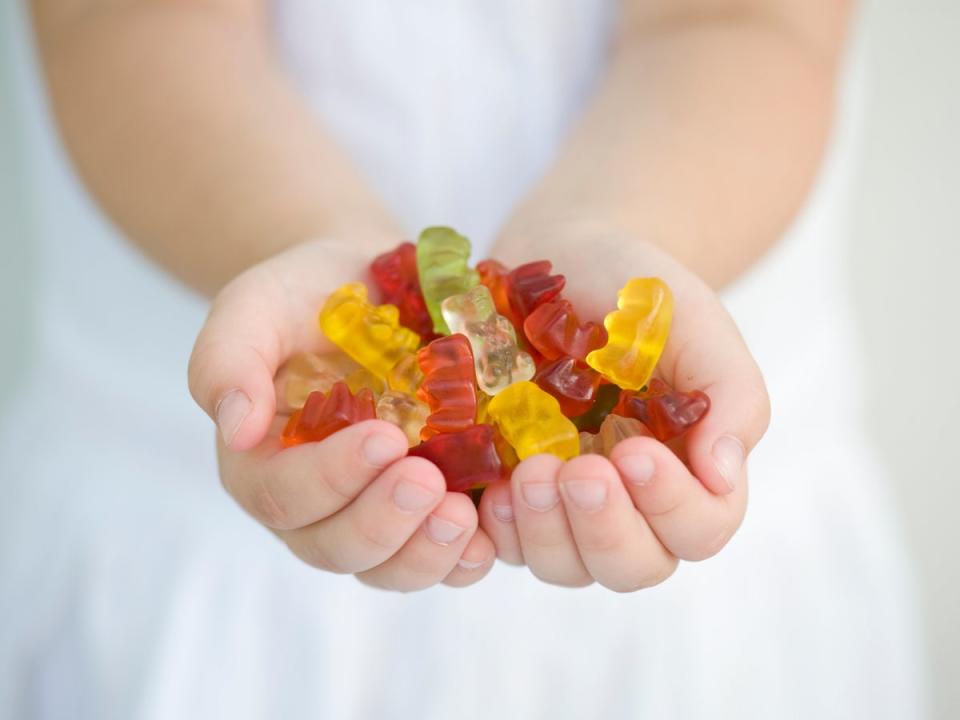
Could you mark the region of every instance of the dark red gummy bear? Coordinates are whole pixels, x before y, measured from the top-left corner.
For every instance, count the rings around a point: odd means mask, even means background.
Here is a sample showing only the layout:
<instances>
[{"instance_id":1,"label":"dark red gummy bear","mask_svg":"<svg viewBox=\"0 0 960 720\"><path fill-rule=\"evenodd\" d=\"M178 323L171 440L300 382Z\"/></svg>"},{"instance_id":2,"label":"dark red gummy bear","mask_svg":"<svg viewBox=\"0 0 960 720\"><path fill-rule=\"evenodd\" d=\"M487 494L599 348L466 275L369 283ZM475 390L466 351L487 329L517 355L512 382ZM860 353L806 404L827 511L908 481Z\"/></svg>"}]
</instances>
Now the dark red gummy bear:
<instances>
[{"instance_id":1,"label":"dark red gummy bear","mask_svg":"<svg viewBox=\"0 0 960 720\"><path fill-rule=\"evenodd\" d=\"M376 284L381 292L382 302L397 305L401 324L425 337L433 337L433 324L421 291L417 266L416 247L413 243L404 242L392 251L377 256L369 267Z\"/></svg>"},{"instance_id":2,"label":"dark red gummy bear","mask_svg":"<svg viewBox=\"0 0 960 720\"><path fill-rule=\"evenodd\" d=\"M507 473L496 450L494 439L494 428L487 424L478 424L457 432L437 434L409 450L409 455L422 457L436 464L444 476L448 490L456 492L490 484L506 477Z\"/></svg>"},{"instance_id":3,"label":"dark red gummy bear","mask_svg":"<svg viewBox=\"0 0 960 720\"><path fill-rule=\"evenodd\" d=\"M566 355L582 362L588 353L606 344L607 334L603 326L595 322L587 322L581 325L571 303L563 298L540 304L524 321L524 334L531 344L548 360L555 360Z\"/></svg>"},{"instance_id":4,"label":"dark red gummy bear","mask_svg":"<svg viewBox=\"0 0 960 720\"><path fill-rule=\"evenodd\" d=\"M594 369L572 357L563 357L542 367L532 379L539 387L557 399L564 415L571 417L580 415L588 411L592 406L602 378Z\"/></svg>"},{"instance_id":5,"label":"dark red gummy bear","mask_svg":"<svg viewBox=\"0 0 960 720\"><path fill-rule=\"evenodd\" d=\"M475 365L469 341L463 334L454 334L434 340L417 352L417 359L424 376L416 395L428 405L432 411L421 431L421 439L425 440L438 433L448 433L463 430L474 424L477 406Z\"/></svg>"},{"instance_id":6,"label":"dark red gummy bear","mask_svg":"<svg viewBox=\"0 0 960 720\"><path fill-rule=\"evenodd\" d=\"M710 398L700 390L683 392L672 389L663 381L654 378L649 384L647 390L636 393L623 391L613 412L618 415L635 418L645 424L657 439L664 442L677 438L701 420L710 409Z\"/></svg>"},{"instance_id":7,"label":"dark red gummy bear","mask_svg":"<svg viewBox=\"0 0 960 720\"><path fill-rule=\"evenodd\" d=\"M565 284L565 277L561 275L549 275L553 265L550 261L542 260L521 265L510 272L507 276L507 286L509 301L517 322L522 323L536 308L558 296Z\"/></svg>"},{"instance_id":8,"label":"dark red gummy bear","mask_svg":"<svg viewBox=\"0 0 960 720\"><path fill-rule=\"evenodd\" d=\"M371 391L365 387L356 396L352 395L346 384L341 381L334 384L328 394L317 391L311 393L302 408L294 412L289 419L282 433L281 440L285 448L303 443L319 441L352 424L376 417L374 397Z\"/></svg>"}]
</instances>

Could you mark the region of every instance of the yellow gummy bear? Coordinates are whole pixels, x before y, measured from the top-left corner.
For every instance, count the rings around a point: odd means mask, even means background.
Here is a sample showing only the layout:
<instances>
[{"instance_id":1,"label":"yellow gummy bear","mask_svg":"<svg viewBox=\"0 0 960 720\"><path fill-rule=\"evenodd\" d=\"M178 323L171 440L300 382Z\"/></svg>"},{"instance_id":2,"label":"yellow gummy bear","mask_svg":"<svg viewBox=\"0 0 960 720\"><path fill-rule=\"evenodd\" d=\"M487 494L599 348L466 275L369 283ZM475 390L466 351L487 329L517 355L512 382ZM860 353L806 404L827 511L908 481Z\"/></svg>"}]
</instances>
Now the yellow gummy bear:
<instances>
[{"instance_id":1,"label":"yellow gummy bear","mask_svg":"<svg viewBox=\"0 0 960 720\"><path fill-rule=\"evenodd\" d=\"M354 282L343 285L328 298L320 314L319 323L324 334L348 355L379 378L383 379L402 357L418 348L420 337L413 331L400 325L398 308L392 304L373 306L368 300L367 287L362 283Z\"/></svg>"},{"instance_id":2,"label":"yellow gummy bear","mask_svg":"<svg viewBox=\"0 0 960 720\"><path fill-rule=\"evenodd\" d=\"M618 293L618 309L606 315L604 325L608 333L608 341L605 346L589 353L586 358L587 364L600 373L609 381L627 390L638 390L646 384L652 374L667 341L672 317L673 305L672 293L666 283L658 278L633 278Z\"/></svg>"},{"instance_id":3,"label":"yellow gummy bear","mask_svg":"<svg viewBox=\"0 0 960 720\"><path fill-rule=\"evenodd\" d=\"M489 418L496 424L505 440L512 446L521 460L539 453L551 453L565 460L575 457L579 454L579 439L577 427L562 413L558 401L531 381L522 381L511 384L491 399L486 409Z\"/></svg>"}]
</instances>

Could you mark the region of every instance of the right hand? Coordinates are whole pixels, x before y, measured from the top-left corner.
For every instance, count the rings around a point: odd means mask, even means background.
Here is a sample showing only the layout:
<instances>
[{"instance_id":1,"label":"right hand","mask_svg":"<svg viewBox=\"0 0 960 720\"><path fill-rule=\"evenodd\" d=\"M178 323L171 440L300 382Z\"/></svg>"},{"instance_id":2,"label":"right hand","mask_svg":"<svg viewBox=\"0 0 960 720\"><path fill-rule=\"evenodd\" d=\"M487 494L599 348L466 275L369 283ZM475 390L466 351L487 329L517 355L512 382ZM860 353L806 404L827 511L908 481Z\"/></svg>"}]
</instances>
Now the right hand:
<instances>
[{"instance_id":1,"label":"right hand","mask_svg":"<svg viewBox=\"0 0 960 720\"><path fill-rule=\"evenodd\" d=\"M242 273L219 292L194 347L188 368L191 395L220 428L217 441L220 476L224 487L248 513L282 539L297 556L314 567L337 573L352 573L368 585L403 591L419 590L441 582L453 586L467 586L484 577L496 557L493 543L479 526L477 513L468 495L446 491L444 479L435 465L421 458L406 457L407 441L398 427L373 419L344 429L322 441L283 449L278 438L285 419L277 416L273 378L284 361L298 351L322 352L333 348L320 332L315 319L327 294L349 280L365 277L365 268L374 255L362 250L362 245L313 240L288 250Z\"/></svg>"}]
</instances>

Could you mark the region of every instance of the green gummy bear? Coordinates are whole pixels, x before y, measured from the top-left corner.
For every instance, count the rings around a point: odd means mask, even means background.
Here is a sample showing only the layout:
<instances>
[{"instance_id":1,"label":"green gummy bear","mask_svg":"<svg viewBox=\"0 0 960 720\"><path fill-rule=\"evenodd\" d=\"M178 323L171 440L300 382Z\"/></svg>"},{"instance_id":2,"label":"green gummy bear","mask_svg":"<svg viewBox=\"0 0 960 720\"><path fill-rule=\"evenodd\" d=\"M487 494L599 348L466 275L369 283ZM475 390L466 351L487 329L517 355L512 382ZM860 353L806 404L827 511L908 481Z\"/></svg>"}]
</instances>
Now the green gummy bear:
<instances>
[{"instance_id":1,"label":"green gummy bear","mask_svg":"<svg viewBox=\"0 0 960 720\"><path fill-rule=\"evenodd\" d=\"M422 231L417 244L417 263L421 290L436 333L447 335L451 333L441 311L441 302L449 296L462 294L479 284L479 274L467 266L471 248L469 240L452 229L445 227L430 227Z\"/></svg>"}]
</instances>

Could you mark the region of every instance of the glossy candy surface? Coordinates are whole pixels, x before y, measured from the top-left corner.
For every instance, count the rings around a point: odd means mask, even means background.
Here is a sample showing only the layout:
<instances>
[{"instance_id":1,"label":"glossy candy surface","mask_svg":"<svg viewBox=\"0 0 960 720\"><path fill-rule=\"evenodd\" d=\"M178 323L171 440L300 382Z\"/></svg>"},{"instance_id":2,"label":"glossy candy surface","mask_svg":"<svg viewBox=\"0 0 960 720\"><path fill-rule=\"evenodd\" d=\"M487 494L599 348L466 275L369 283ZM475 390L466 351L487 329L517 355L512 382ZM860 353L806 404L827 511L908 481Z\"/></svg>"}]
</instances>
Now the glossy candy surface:
<instances>
[{"instance_id":1,"label":"glossy candy surface","mask_svg":"<svg viewBox=\"0 0 960 720\"><path fill-rule=\"evenodd\" d=\"M378 418L398 426L405 434L410 448L420 443L420 432L423 427L430 412L429 407L418 399L410 395L393 390L389 390L379 397L376 403L376 414Z\"/></svg>"},{"instance_id":2,"label":"glossy candy surface","mask_svg":"<svg viewBox=\"0 0 960 720\"><path fill-rule=\"evenodd\" d=\"M380 255L370 264L370 271L381 293L381 301L397 306L401 324L413 330L422 336L430 336L433 332L433 322L428 311L421 291L418 271L416 245L405 241L392 251Z\"/></svg>"},{"instance_id":3,"label":"glossy candy surface","mask_svg":"<svg viewBox=\"0 0 960 720\"><path fill-rule=\"evenodd\" d=\"M626 390L637 390L647 383L659 359L667 340L672 317L673 301L669 287L659 278L636 278L629 281L618 293L618 309L605 316L604 325L609 336L605 346L588 354L585 361L611 382Z\"/></svg>"},{"instance_id":4,"label":"glossy candy surface","mask_svg":"<svg viewBox=\"0 0 960 720\"><path fill-rule=\"evenodd\" d=\"M442 315L440 306L443 300L452 295L462 294L479 283L478 272L469 268L470 243L468 239L450 228L442 227L432 227L424 230L419 237L416 249L418 271L421 290L436 333L447 335L449 330Z\"/></svg>"},{"instance_id":5,"label":"glossy candy surface","mask_svg":"<svg viewBox=\"0 0 960 720\"><path fill-rule=\"evenodd\" d=\"M463 334L470 343L475 363L478 386L486 394L495 395L513 382L531 379L536 371L535 363L529 354L519 349L514 327L507 318L497 313L490 291L484 285L478 285L466 293L445 298L441 306L443 316L451 332Z\"/></svg>"},{"instance_id":6,"label":"glossy candy surface","mask_svg":"<svg viewBox=\"0 0 960 720\"><path fill-rule=\"evenodd\" d=\"M659 441L664 442L677 438L702 419L710 409L710 398L700 390L685 392L675 390L659 379L653 379L645 392L633 393L624 391L613 411L618 415L634 418L643 423Z\"/></svg>"},{"instance_id":7,"label":"glossy candy surface","mask_svg":"<svg viewBox=\"0 0 960 720\"><path fill-rule=\"evenodd\" d=\"M308 396L315 391L328 392L336 382L359 369L358 365L341 351L337 350L321 355L310 353L299 353L291 357L278 372L275 381L278 412L289 413L304 406Z\"/></svg>"},{"instance_id":8,"label":"glossy candy surface","mask_svg":"<svg viewBox=\"0 0 960 720\"><path fill-rule=\"evenodd\" d=\"M409 353L401 358L398 362L387 374L387 384L390 389L410 395L414 395L422 382L423 374L418 363L416 353Z\"/></svg>"},{"instance_id":9,"label":"glossy candy surface","mask_svg":"<svg viewBox=\"0 0 960 720\"><path fill-rule=\"evenodd\" d=\"M478 424L456 432L435 435L409 451L409 455L422 457L436 464L446 479L448 491L465 491L471 488L481 487L504 478L507 472L497 452L494 440L495 435L493 427L486 424Z\"/></svg>"},{"instance_id":10,"label":"glossy candy surface","mask_svg":"<svg viewBox=\"0 0 960 720\"><path fill-rule=\"evenodd\" d=\"M581 454L593 453L609 457L614 447L624 439L640 435L649 435L649 432L641 422L635 419L612 414L606 417L601 425L598 433L580 432L580 448Z\"/></svg>"},{"instance_id":11,"label":"glossy candy surface","mask_svg":"<svg viewBox=\"0 0 960 720\"><path fill-rule=\"evenodd\" d=\"M474 362L469 342L463 335L457 334L437 339L418 351L417 358L424 377L416 396L430 407L431 413L421 433L421 438L425 440L438 433L448 433L465 429L474 423L477 410L477 401Z\"/></svg>"},{"instance_id":12,"label":"glossy candy surface","mask_svg":"<svg viewBox=\"0 0 960 720\"><path fill-rule=\"evenodd\" d=\"M419 346L420 338L415 332L400 325L397 308L392 305L373 306L368 300L366 287L361 283L354 282L342 286L328 298L320 314L320 326L325 335L348 355L379 378L385 378L388 371L405 355L415 350Z\"/></svg>"},{"instance_id":13,"label":"glossy candy surface","mask_svg":"<svg viewBox=\"0 0 960 720\"><path fill-rule=\"evenodd\" d=\"M540 305L553 299L560 293L565 284L565 277L561 275L551 275L552 263L546 259L521 265L509 272L506 279L507 293L515 322L522 323Z\"/></svg>"},{"instance_id":14,"label":"glossy candy surface","mask_svg":"<svg viewBox=\"0 0 960 720\"><path fill-rule=\"evenodd\" d=\"M290 417L282 433L281 442L285 447L322 440L335 432L355 423L376 418L373 394L368 390L362 390L355 396L351 394L346 384L342 381L334 384L328 394L317 392L311 393L303 407Z\"/></svg>"},{"instance_id":15,"label":"glossy candy surface","mask_svg":"<svg viewBox=\"0 0 960 720\"><path fill-rule=\"evenodd\" d=\"M543 366L537 372L533 380L539 387L557 399L564 414L570 418L587 412L592 406L601 380L600 374L585 364L571 357L563 357Z\"/></svg>"},{"instance_id":16,"label":"glossy candy surface","mask_svg":"<svg viewBox=\"0 0 960 720\"><path fill-rule=\"evenodd\" d=\"M579 452L579 442L577 429L570 420L563 415L557 400L533 383L526 381L512 384L492 398L487 409L488 417L494 422L506 441L512 446L521 460L538 453L551 453L565 460L577 456Z\"/></svg>"},{"instance_id":17,"label":"glossy candy surface","mask_svg":"<svg viewBox=\"0 0 960 720\"><path fill-rule=\"evenodd\" d=\"M595 394L595 399L591 408L581 415L571 418L580 431L598 432L604 419L610 414L617 403L621 393L620 388L614 385L601 383Z\"/></svg>"},{"instance_id":18,"label":"glossy candy surface","mask_svg":"<svg viewBox=\"0 0 960 720\"><path fill-rule=\"evenodd\" d=\"M507 277L509 270L501 262L491 259L480 261L476 266L480 279L480 283L487 287L491 294L498 313L513 321L513 314L510 304L507 289Z\"/></svg>"},{"instance_id":19,"label":"glossy candy surface","mask_svg":"<svg viewBox=\"0 0 960 720\"><path fill-rule=\"evenodd\" d=\"M607 340L606 330L596 322L587 322L581 325L571 303L566 300L558 299L539 305L526 319L523 324L524 334L534 348L547 360L554 360L567 356L583 361L589 352L603 346Z\"/></svg>"}]
</instances>

